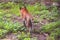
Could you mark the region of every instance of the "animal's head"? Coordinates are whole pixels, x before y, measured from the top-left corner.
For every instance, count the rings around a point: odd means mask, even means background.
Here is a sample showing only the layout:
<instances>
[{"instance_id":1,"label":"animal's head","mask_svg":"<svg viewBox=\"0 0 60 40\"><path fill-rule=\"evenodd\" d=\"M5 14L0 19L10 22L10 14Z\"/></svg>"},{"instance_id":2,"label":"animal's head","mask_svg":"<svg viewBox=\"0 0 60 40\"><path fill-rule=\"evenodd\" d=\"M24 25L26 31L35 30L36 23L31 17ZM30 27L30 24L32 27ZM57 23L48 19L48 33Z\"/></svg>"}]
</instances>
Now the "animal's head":
<instances>
[{"instance_id":1,"label":"animal's head","mask_svg":"<svg viewBox=\"0 0 60 40\"><path fill-rule=\"evenodd\" d=\"M26 6L21 6L19 9L21 10L22 9L26 9Z\"/></svg>"},{"instance_id":2,"label":"animal's head","mask_svg":"<svg viewBox=\"0 0 60 40\"><path fill-rule=\"evenodd\" d=\"M26 7L27 6L22 6L19 8L21 12L26 12L27 14L28 11Z\"/></svg>"}]
</instances>

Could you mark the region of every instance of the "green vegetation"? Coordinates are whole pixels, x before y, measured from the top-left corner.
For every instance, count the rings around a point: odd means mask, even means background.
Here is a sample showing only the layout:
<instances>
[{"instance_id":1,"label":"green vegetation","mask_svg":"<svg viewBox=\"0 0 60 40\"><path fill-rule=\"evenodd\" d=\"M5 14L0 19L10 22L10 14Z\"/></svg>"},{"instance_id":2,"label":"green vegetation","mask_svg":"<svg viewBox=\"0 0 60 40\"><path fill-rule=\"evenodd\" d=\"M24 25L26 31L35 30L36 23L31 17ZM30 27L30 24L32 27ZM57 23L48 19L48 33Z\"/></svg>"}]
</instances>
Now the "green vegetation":
<instances>
[{"instance_id":1,"label":"green vegetation","mask_svg":"<svg viewBox=\"0 0 60 40\"><path fill-rule=\"evenodd\" d=\"M0 30L0 38L6 37L4 36L9 32L7 30L1 29Z\"/></svg>"},{"instance_id":2,"label":"green vegetation","mask_svg":"<svg viewBox=\"0 0 60 40\"><path fill-rule=\"evenodd\" d=\"M49 32L55 30L53 29L59 28L60 25L60 21L56 22L54 22L47 24L46 25L42 27L45 32ZM54 24L54 25L53 26L53 24Z\"/></svg>"},{"instance_id":3,"label":"green vegetation","mask_svg":"<svg viewBox=\"0 0 60 40\"><path fill-rule=\"evenodd\" d=\"M10 21L11 22L5 21L7 22L2 21L1 23L0 21L0 26L1 24L0 29L0 38L8 33L14 32L13 33L20 31L21 31L25 30L21 28L25 28L22 26L22 24L15 22L17 23L13 23ZM4 35L3 36L3 34L4 34Z\"/></svg>"},{"instance_id":4,"label":"green vegetation","mask_svg":"<svg viewBox=\"0 0 60 40\"><path fill-rule=\"evenodd\" d=\"M20 15L19 12L19 4L13 3L14 2L9 2L7 3L0 3L0 12L8 13L15 14L18 16Z\"/></svg>"},{"instance_id":5,"label":"green vegetation","mask_svg":"<svg viewBox=\"0 0 60 40\"><path fill-rule=\"evenodd\" d=\"M60 34L60 21L56 21L58 22L53 22L44 26L43 26L41 30L43 31L41 32L45 32L50 34L50 37L53 37L55 40Z\"/></svg>"},{"instance_id":6,"label":"green vegetation","mask_svg":"<svg viewBox=\"0 0 60 40\"><path fill-rule=\"evenodd\" d=\"M52 19L52 20L57 20L59 15L58 13L57 7L53 6L51 7L51 11L47 10L47 7L43 5L40 5L38 3L34 5L28 5L27 8L29 10L29 12L31 12L35 16L36 15L40 17L40 21L41 19L46 18L46 19L51 20ZM40 16L39 15L40 15Z\"/></svg>"},{"instance_id":7,"label":"green vegetation","mask_svg":"<svg viewBox=\"0 0 60 40\"><path fill-rule=\"evenodd\" d=\"M18 35L18 39L21 40L30 40L30 33L27 33L27 34L23 32L22 33Z\"/></svg>"},{"instance_id":8,"label":"green vegetation","mask_svg":"<svg viewBox=\"0 0 60 40\"><path fill-rule=\"evenodd\" d=\"M40 30L41 32L45 33L49 33L50 34L48 38L47 36L47 40L55 40L56 39L57 40L58 38L59 35L60 37L60 19L59 18L60 14L58 12L57 7L53 6L52 5L51 9L49 9L44 5L42 5L38 3L37 3L33 5L26 5L26 6L28 10L34 17L34 23L38 23L40 20L43 21L41 20L45 18L50 21L52 20L53 21L48 24L42 26ZM19 10L19 6L22 6L22 4L12 3L14 2L9 2L7 3L0 3L0 38L4 38L8 33L18 33L19 30L19 32L22 31L27 31L24 29L27 29L23 26L24 25L20 23L20 21L13 22L16 20L18 20L13 18L14 16L18 16L19 18L20 15ZM19 40L30 40L30 33L25 34L27 33L24 32L21 32L21 34L17 35ZM35 16L38 16L38 18L35 18ZM50 10L50 11L49 12L49 10ZM14 19L14 20L13 21L13 19ZM59 20L59 21L58 22L58 20Z\"/></svg>"}]
</instances>

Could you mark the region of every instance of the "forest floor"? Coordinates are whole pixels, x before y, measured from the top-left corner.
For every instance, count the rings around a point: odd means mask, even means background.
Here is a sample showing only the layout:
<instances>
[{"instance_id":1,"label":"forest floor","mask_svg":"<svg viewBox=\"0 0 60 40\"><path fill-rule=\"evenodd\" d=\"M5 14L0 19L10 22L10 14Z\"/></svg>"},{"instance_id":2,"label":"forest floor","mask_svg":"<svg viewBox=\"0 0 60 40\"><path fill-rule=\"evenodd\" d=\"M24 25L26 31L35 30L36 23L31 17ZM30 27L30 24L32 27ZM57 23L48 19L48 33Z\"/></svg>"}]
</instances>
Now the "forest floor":
<instances>
[{"instance_id":1,"label":"forest floor","mask_svg":"<svg viewBox=\"0 0 60 40\"><path fill-rule=\"evenodd\" d=\"M32 33L31 37L32 36L31 40L47 40L45 39L49 36L48 35L47 33L44 33L32 32ZM1 40L18 40L17 35L21 33L19 31L18 34L12 33L7 34L4 39L0 39ZM33 23L33 29L37 30L38 32L40 27L41 28L43 24L39 21L38 23ZM21 23L22 23L22 22L21 18L15 15L12 17L11 18L13 22L17 22L16 21ZM48 22L49 21L46 22L47 24ZM44 21L46 20L42 20ZM44 22L42 22L44 23L46 23Z\"/></svg>"}]
</instances>

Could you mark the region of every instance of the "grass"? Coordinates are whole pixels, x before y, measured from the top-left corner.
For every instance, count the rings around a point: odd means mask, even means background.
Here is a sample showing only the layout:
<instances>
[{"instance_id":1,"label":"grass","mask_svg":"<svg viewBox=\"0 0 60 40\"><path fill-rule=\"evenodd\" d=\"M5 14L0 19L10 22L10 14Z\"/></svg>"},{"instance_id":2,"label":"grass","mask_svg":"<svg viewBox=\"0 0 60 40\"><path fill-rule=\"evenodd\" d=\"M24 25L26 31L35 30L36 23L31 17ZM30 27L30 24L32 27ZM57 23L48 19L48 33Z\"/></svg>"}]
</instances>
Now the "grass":
<instances>
[{"instance_id":1,"label":"grass","mask_svg":"<svg viewBox=\"0 0 60 40\"><path fill-rule=\"evenodd\" d=\"M60 37L60 29L59 31L60 27L60 21L56 21L58 22L53 22L42 27L42 32L45 32L51 34L49 36L54 38L52 40L58 39L57 38L59 35Z\"/></svg>"},{"instance_id":2,"label":"grass","mask_svg":"<svg viewBox=\"0 0 60 40\"><path fill-rule=\"evenodd\" d=\"M19 4L13 3L14 2L9 2L7 3L3 4L5 3L0 3L1 8L0 6L0 12L8 13L15 14L18 16L20 15L19 12Z\"/></svg>"},{"instance_id":3,"label":"grass","mask_svg":"<svg viewBox=\"0 0 60 40\"><path fill-rule=\"evenodd\" d=\"M0 30L0 38L4 38L5 36L8 32L7 30L1 29Z\"/></svg>"},{"instance_id":4,"label":"grass","mask_svg":"<svg viewBox=\"0 0 60 40\"><path fill-rule=\"evenodd\" d=\"M21 40L30 40L30 33L27 33L27 34L24 32L22 32L22 33L18 35L18 39Z\"/></svg>"},{"instance_id":5,"label":"grass","mask_svg":"<svg viewBox=\"0 0 60 40\"><path fill-rule=\"evenodd\" d=\"M21 6L21 4L17 4L12 2L7 2L9 3L0 3L0 38L4 37L7 33L12 32L12 33L16 32L17 33L19 31L23 31L21 30L25 31L24 25L23 27L22 24L18 22L14 22L16 23L12 22L11 16L12 18L13 15L20 16L20 13L19 6ZM58 17L59 15L57 9L57 7L53 7L55 6L51 7L51 11L47 10L47 7L43 5L41 5L37 3L33 5L28 5L26 6L29 12L34 16L38 16L39 15L38 19L39 17L39 21L40 20L44 18L46 18L47 20L51 20L55 21L49 24L47 24L43 26L41 31L44 32L50 32L50 36L46 39L49 40L49 38L53 38L51 39L54 40L53 37L54 39L56 35L56 37L59 36L60 32L59 30L60 28L59 29L60 23L60 21L58 21ZM29 33L27 36L26 35L24 32L22 33L18 36L18 39L20 40L20 39L25 40L30 40L29 36L30 38L29 34L30 35ZM34 22L37 23L39 22L36 17L35 19L34 17ZM23 39L23 37L28 37L29 38L25 38ZM56 21L57 21L57 22L56 23ZM54 25L53 26L53 24L54 24Z\"/></svg>"}]
</instances>

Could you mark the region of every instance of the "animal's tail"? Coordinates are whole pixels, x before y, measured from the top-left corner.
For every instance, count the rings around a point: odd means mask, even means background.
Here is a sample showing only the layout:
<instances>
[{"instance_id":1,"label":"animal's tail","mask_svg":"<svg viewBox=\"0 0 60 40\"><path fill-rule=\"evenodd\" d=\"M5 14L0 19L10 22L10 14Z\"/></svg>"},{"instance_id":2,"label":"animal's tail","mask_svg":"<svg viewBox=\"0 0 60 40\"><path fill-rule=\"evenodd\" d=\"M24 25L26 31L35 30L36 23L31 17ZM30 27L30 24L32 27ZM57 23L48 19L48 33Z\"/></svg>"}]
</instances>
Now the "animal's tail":
<instances>
[{"instance_id":1,"label":"animal's tail","mask_svg":"<svg viewBox=\"0 0 60 40\"><path fill-rule=\"evenodd\" d=\"M29 26L32 27L32 20L29 20Z\"/></svg>"}]
</instances>

